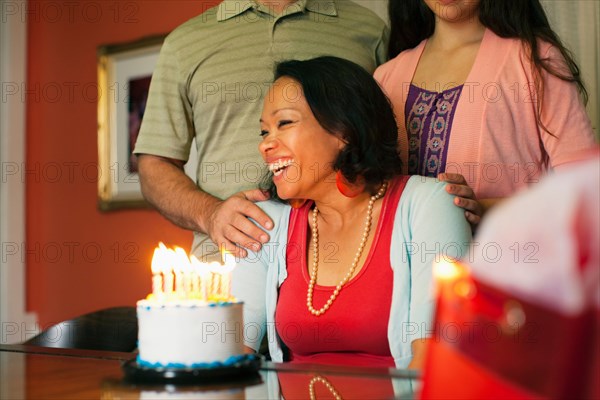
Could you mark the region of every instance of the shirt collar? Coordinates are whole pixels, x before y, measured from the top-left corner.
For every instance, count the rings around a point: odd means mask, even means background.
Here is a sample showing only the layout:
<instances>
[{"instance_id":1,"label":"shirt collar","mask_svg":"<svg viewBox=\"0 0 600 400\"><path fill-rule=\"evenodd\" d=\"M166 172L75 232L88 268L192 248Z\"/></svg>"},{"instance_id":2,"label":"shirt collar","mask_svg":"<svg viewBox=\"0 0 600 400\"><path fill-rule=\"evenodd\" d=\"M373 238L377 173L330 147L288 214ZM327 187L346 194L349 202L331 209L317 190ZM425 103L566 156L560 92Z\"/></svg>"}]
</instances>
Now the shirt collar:
<instances>
[{"instance_id":1,"label":"shirt collar","mask_svg":"<svg viewBox=\"0 0 600 400\"><path fill-rule=\"evenodd\" d=\"M337 17L338 15L336 6L334 0L306 0L306 9L313 12L329 16Z\"/></svg>"},{"instance_id":2,"label":"shirt collar","mask_svg":"<svg viewBox=\"0 0 600 400\"><path fill-rule=\"evenodd\" d=\"M250 9L255 8L259 5L253 0L224 0L219 5L217 11L217 21L223 21L239 15ZM334 0L297 0L291 7L297 8L296 12L300 12L306 10L324 15L336 17L338 15ZM287 13L288 15L294 13L293 9L290 9Z\"/></svg>"},{"instance_id":3,"label":"shirt collar","mask_svg":"<svg viewBox=\"0 0 600 400\"><path fill-rule=\"evenodd\" d=\"M221 22L222 21L232 18L241 14L247 10L252 8L257 4L251 0L223 0L219 5L217 11L217 21Z\"/></svg>"}]
</instances>

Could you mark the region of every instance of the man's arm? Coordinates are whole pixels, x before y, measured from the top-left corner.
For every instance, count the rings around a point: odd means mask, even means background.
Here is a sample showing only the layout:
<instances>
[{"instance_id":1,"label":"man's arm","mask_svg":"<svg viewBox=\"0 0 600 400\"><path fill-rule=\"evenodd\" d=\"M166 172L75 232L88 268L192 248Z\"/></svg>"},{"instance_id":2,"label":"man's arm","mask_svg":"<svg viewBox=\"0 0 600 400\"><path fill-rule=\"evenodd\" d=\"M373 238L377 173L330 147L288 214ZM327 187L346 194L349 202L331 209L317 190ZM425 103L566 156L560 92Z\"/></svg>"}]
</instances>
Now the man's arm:
<instances>
[{"instance_id":1,"label":"man's arm","mask_svg":"<svg viewBox=\"0 0 600 400\"><path fill-rule=\"evenodd\" d=\"M142 192L146 200L155 207L170 221L183 228L208 234L213 242L239 257L247 257L247 252L241 246L257 251L270 237L247 218L252 218L267 230L273 228L273 222L254 202L269 198L258 189L240 192L225 200L221 200L199 189L196 185L183 171L184 161L146 154L142 154L137 158Z\"/></svg>"}]
</instances>

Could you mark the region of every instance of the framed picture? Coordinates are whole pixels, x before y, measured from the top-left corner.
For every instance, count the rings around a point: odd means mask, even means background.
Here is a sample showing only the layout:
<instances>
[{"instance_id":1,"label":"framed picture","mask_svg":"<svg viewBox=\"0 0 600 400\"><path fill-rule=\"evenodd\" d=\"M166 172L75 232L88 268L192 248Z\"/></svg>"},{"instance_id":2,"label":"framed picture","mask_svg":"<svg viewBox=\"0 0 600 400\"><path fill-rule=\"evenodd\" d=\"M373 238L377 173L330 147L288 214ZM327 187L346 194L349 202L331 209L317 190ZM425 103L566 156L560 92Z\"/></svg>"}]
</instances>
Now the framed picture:
<instances>
[{"instance_id":1,"label":"framed picture","mask_svg":"<svg viewBox=\"0 0 600 400\"><path fill-rule=\"evenodd\" d=\"M98 50L98 144L99 156L98 205L100 209L105 211L123 208L142 207L148 206L142 197L137 169L137 161L133 151L145 109L151 77L158 59L158 55L165 36L161 35L123 44L101 46Z\"/></svg>"}]
</instances>

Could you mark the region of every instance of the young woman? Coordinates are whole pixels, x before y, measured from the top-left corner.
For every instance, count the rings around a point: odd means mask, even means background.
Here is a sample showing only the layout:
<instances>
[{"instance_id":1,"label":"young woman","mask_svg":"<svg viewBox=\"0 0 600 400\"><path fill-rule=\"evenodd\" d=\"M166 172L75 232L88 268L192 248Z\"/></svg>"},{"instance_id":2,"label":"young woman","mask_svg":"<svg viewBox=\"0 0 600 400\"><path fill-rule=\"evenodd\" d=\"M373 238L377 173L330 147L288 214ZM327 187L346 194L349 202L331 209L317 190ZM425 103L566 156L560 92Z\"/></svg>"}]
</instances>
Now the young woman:
<instances>
[{"instance_id":1,"label":"young woman","mask_svg":"<svg viewBox=\"0 0 600 400\"><path fill-rule=\"evenodd\" d=\"M275 222L270 242L259 252L239 262L233 277L233 293L245 302L245 328L247 344L256 350L266 329L269 336L270 356L277 361L309 362L407 367L419 367L422 361L424 338L431 332L432 282L431 266L437 256L457 257L465 252L471 237L469 225L460 209L454 206L444 184L429 178L401 175L401 163L397 151L397 127L390 104L372 76L354 63L332 57L323 57L312 60L284 62L278 65L274 84L265 99L261 120L261 153L271 172L271 194L285 201L258 203Z\"/></svg>"},{"instance_id":2,"label":"young woman","mask_svg":"<svg viewBox=\"0 0 600 400\"><path fill-rule=\"evenodd\" d=\"M449 192L457 196L455 202L466 210L466 217L473 223L477 223L484 209L501 198L509 196L522 186L536 182L548 170L576 159L580 150L593 147L595 143L594 135L580 95L585 100L587 95L574 60L551 28L539 0L390 0L391 37L389 47L390 61L377 69L374 75L392 101L399 128L400 147L403 160L408 160L407 173L438 177L451 183L448 187Z\"/></svg>"}]
</instances>

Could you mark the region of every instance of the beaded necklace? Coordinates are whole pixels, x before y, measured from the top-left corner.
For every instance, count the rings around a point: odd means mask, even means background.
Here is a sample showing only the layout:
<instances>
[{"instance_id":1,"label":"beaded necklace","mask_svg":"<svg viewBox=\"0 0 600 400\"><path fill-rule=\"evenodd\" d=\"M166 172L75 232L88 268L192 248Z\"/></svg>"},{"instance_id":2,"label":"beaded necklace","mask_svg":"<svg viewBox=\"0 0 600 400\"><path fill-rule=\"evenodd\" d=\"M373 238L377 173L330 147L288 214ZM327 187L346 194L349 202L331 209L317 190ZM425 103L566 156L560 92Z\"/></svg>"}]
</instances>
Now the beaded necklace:
<instances>
[{"instance_id":1,"label":"beaded necklace","mask_svg":"<svg viewBox=\"0 0 600 400\"><path fill-rule=\"evenodd\" d=\"M374 203L379 199L384 196L387 188L387 183L384 183L376 194L370 197L362 238L350 269L338 284L330 297L324 305L318 310L313 307L312 299L317 277L318 267L318 226L317 219L319 211L315 204L312 214L312 223L311 227L312 233L313 260L310 280L307 292L307 306L310 313L316 316L319 316L328 310L344 285L350 280L359 262L370 233L372 221L372 215Z\"/></svg>"}]
</instances>

